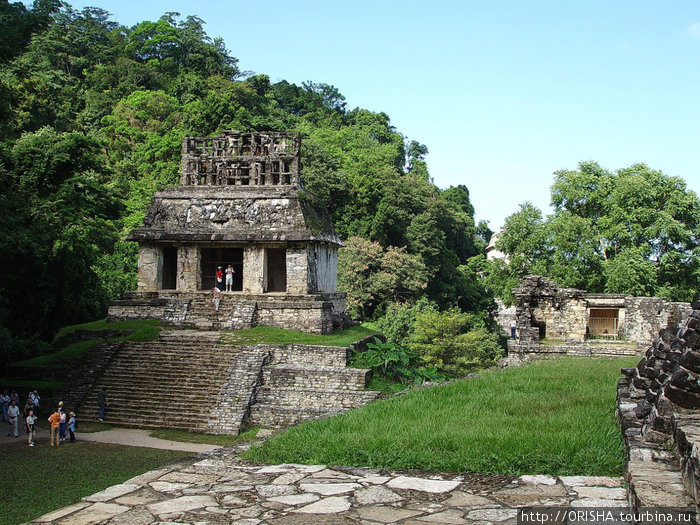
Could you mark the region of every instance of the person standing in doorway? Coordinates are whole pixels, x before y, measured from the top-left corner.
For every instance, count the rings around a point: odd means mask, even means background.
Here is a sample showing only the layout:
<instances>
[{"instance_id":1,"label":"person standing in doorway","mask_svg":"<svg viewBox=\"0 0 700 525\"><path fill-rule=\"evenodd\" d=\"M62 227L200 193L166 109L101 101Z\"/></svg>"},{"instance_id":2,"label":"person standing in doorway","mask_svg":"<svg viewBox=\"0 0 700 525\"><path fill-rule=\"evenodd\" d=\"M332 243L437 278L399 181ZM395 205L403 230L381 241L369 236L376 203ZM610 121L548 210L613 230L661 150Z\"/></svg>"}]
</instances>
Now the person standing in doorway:
<instances>
[{"instance_id":1,"label":"person standing in doorway","mask_svg":"<svg viewBox=\"0 0 700 525\"><path fill-rule=\"evenodd\" d=\"M225 272L226 274L226 289L227 293L232 291L233 279L233 275L234 271L232 266L233 265L229 264Z\"/></svg>"},{"instance_id":2,"label":"person standing in doorway","mask_svg":"<svg viewBox=\"0 0 700 525\"><path fill-rule=\"evenodd\" d=\"M516 337L516 332L517 324L515 319L513 319L510 324L511 339L515 339Z\"/></svg>"},{"instance_id":3,"label":"person standing in doorway","mask_svg":"<svg viewBox=\"0 0 700 525\"><path fill-rule=\"evenodd\" d=\"M99 422L103 422L104 417L105 409L108 404L107 392L106 387L103 386L98 394L98 404L100 408L99 417Z\"/></svg>"},{"instance_id":4,"label":"person standing in doorway","mask_svg":"<svg viewBox=\"0 0 700 525\"><path fill-rule=\"evenodd\" d=\"M223 276L222 266L218 266L216 277L216 287L219 291L223 291L224 289Z\"/></svg>"}]
</instances>

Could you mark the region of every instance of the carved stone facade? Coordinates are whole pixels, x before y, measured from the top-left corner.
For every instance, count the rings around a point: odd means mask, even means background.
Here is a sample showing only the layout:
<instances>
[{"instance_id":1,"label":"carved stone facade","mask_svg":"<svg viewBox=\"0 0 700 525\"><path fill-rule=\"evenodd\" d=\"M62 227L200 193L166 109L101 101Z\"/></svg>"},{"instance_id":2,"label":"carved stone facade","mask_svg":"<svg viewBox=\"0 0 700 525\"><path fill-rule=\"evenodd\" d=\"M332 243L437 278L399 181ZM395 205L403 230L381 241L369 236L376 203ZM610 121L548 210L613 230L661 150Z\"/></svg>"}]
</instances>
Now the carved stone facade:
<instances>
[{"instance_id":1,"label":"carved stone facade","mask_svg":"<svg viewBox=\"0 0 700 525\"><path fill-rule=\"evenodd\" d=\"M671 323L677 324L691 313L691 304L670 302L658 297L636 297L620 294L596 294L576 289L559 288L553 281L533 274L522 279L520 286L515 291L518 346L536 345L544 338L564 341L568 343L582 343L591 339L599 339L609 341L628 341L649 345L660 329Z\"/></svg>"},{"instance_id":2,"label":"carved stone facade","mask_svg":"<svg viewBox=\"0 0 700 525\"><path fill-rule=\"evenodd\" d=\"M289 133L250 133L226 132L220 137L186 137L183 141L181 185L157 192L141 226L132 232L127 239L139 242L138 289L112 304L108 315L110 319L157 318L175 325L214 329L261 324L326 334L344 320L344 295L336 290L337 250L342 244L335 232L326 211L312 194L305 190L299 172L300 136ZM230 264L234 271L232 291L223 293L226 298L216 309L211 301L218 268L225 270Z\"/></svg>"}]
</instances>

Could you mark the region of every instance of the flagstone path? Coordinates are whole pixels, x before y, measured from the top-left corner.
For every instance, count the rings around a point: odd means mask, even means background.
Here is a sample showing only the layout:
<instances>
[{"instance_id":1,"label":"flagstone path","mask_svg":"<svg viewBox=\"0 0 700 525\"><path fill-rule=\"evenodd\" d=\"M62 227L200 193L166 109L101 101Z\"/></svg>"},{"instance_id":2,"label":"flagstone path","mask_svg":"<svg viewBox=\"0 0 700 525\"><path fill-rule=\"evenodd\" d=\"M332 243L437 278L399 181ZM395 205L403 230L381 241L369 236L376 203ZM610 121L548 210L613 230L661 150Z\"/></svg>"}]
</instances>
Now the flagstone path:
<instances>
[{"instance_id":1,"label":"flagstone path","mask_svg":"<svg viewBox=\"0 0 700 525\"><path fill-rule=\"evenodd\" d=\"M215 450L136 477L85 498L79 503L44 515L31 523L53 523L61 525L83 525L101 523L113 525L221 523L247 525L334 525L399 523L409 525L444 524L516 524L517 508L532 506L591 507L628 507L621 478L570 476L566 477L524 476L516 478L500 475L468 474L461 475L426 472L401 472L376 469L301 465L256 465L241 461L237 456L243 446Z\"/></svg>"}]
</instances>

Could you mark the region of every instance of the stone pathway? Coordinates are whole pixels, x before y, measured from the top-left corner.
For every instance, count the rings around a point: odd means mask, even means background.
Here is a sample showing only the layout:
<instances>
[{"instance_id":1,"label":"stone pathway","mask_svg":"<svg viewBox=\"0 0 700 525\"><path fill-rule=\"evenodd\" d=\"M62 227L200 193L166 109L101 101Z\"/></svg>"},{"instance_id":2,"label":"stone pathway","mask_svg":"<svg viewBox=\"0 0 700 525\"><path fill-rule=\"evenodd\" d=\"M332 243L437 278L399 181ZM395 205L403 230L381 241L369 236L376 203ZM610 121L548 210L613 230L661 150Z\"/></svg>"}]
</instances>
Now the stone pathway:
<instances>
[{"instance_id":1,"label":"stone pathway","mask_svg":"<svg viewBox=\"0 0 700 525\"><path fill-rule=\"evenodd\" d=\"M85 498L79 503L42 516L32 523L54 523L62 525L175 523L180 524L217 523L248 525L311 525L380 524L399 523L409 525L444 524L516 524L517 508L540 505L582 507L627 507L626 494L621 478L524 476L517 478L499 475L468 474L464 475L388 471L376 469L296 465L255 465L240 461L235 448L227 448L199 455L195 458L144 474Z\"/></svg>"},{"instance_id":2,"label":"stone pathway","mask_svg":"<svg viewBox=\"0 0 700 525\"><path fill-rule=\"evenodd\" d=\"M91 433L82 433L77 436L81 441L89 441L142 447L171 450L184 451L199 453L212 451L223 447L217 445L201 444L171 441L152 437L149 435L151 431L138 429L117 428L108 430Z\"/></svg>"}]
</instances>

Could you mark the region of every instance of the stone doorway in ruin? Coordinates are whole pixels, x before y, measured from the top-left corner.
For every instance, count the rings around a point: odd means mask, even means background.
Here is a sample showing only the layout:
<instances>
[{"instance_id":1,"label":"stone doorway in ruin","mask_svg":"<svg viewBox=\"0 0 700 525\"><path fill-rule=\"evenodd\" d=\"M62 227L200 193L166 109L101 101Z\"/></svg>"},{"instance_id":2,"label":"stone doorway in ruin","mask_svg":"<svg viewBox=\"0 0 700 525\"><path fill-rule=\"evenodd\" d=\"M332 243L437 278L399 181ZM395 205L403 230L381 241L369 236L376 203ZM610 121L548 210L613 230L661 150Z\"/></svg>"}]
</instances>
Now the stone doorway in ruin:
<instances>
[{"instance_id":1,"label":"stone doorway in ruin","mask_svg":"<svg viewBox=\"0 0 700 525\"><path fill-rule=\"evenodd\" d=\"M265 292L286 292L287 286L286 255L286 250L283 248L266 248L266 281Z\"/></svg>"},{"instance_id":2,"label":"stone doorway in ruin","mask_svg":"<svg viewBox=\"0 0 700 525\"><path fill-rule=\"evenodd\" d=\"M232 291L242 291L243 287L243 248L201 248L201 282L202 290L211 290L215 287L217 270L220 265L222 268L225 290L225 271L230 263L234 270Z\"/></svg>"},{"instance_id":3,"label":"stone doorway in ruin","mask_svg":"<svg viewBox=\"0 0 700 525\"><path fill-rule=\"evenodd\" d=\"M163 247L162 252L163 261L162 272L161 289L166 290L175 290L177 286L177 247Z\"/></svg>"},{"instance_id":4,"label":"stone doorway in ruin","mask_svg":"<svg viewBox=\"0 0 700 525\"><path fill-rule=\"evenodd\" d=\"M590 338L610 338L617 339L619 335L619 308L591 308L589 312L588 327L587 332Z\"/></svg>"}]
</instances>

